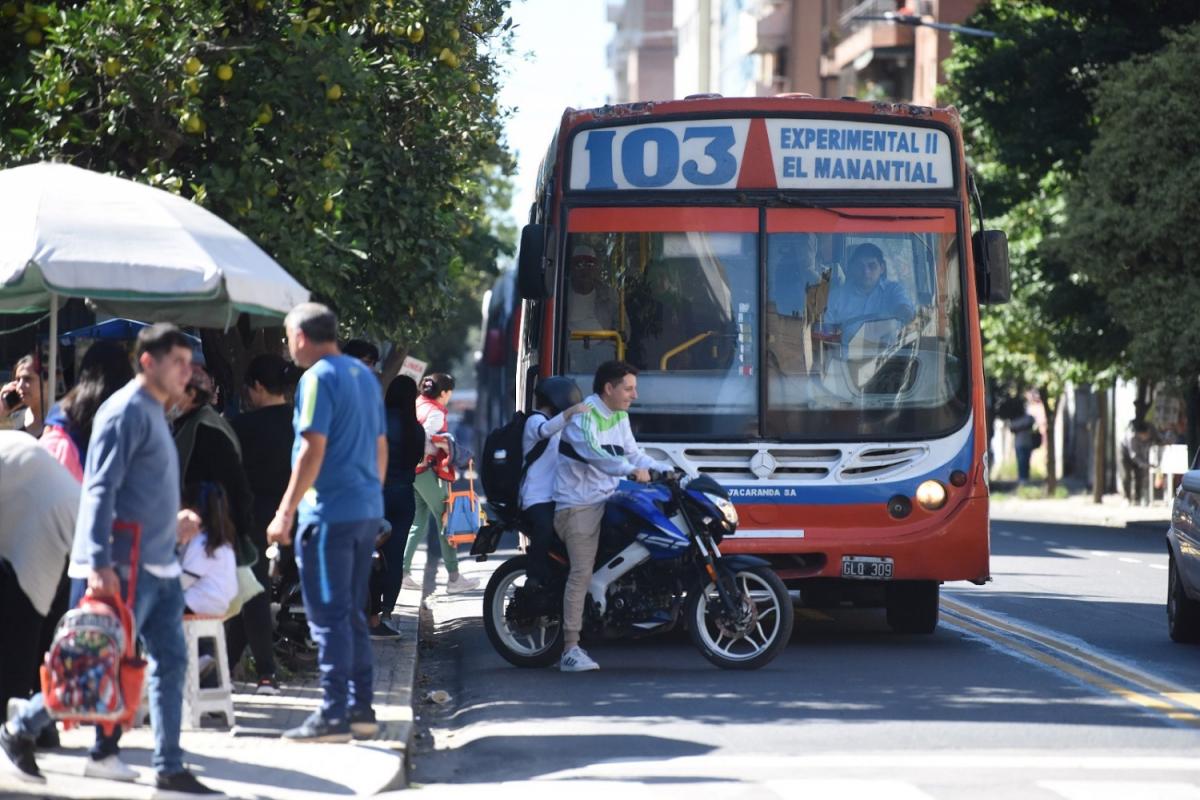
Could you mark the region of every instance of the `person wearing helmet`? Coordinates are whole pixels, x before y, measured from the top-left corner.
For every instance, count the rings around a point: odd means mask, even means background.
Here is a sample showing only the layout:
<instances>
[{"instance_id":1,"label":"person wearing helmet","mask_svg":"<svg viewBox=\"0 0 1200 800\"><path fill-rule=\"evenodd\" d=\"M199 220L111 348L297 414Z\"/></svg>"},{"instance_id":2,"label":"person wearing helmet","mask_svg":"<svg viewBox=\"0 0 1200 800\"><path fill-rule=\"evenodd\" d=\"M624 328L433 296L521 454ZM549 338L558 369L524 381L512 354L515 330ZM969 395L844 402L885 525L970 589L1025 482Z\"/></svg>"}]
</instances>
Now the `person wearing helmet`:
<instances>
[{"instance_id":1,"label":"person wearing helmet","mask_svg":"<svg viewBox=\"0 0 1200 800\"><path fill-rule=\"evenodd\" d=\"M571 418L585 410L580 389L570 378L555 376L539 380L535 390L535 410L528 418L525 424L522 443L524 471L519 494L519 503L527 524L526 531L530 541L527 582L532 587L545 584L549 577L548 549L554 535L554 510L553 493L558 459L559 435Z\"/></svg>"}]
</instances>

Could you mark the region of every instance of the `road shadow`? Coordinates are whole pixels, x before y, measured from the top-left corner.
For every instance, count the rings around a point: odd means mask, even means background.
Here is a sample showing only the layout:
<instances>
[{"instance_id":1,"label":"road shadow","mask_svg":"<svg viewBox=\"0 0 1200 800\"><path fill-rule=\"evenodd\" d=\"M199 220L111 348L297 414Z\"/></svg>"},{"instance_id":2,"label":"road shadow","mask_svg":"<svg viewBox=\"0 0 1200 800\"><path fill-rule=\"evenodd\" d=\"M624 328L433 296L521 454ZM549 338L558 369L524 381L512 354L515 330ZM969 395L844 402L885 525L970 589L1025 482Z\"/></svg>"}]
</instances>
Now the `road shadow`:
<instances>
[{"instance_id":1,"label":"road shadow","mask_svg":"<svg viewBox=\"0 0 1200 800\"><path fill-rule=\"evenodd\" d=\"M1165 554L1166 526L1156 527L1131 526L1124 528L1044 522L993 520L991 524L991 551L993 555L1022 556L1074 559L1086 557L1086 553L1070 553L1071 549L1133 554Z\"/></svg>"}]
</instances>

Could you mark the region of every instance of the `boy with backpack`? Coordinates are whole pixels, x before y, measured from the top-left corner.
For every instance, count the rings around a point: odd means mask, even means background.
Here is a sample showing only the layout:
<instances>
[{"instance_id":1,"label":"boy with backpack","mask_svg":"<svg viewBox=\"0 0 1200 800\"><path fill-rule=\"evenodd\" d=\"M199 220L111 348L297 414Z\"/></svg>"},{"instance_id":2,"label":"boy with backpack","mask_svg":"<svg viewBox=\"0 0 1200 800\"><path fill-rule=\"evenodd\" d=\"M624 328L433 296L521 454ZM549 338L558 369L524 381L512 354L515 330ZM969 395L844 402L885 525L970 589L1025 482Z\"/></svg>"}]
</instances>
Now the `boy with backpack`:
<instances>
[{"instance_id":1,"label":"boy with backpack","mask_svg":"<svg viewBox=\"0 0 1200 800\"><path fill-rule=\"evenodd\" d=\"M517 412L509 422L491 432L485 440L481 476L489 506L507 527L520 525L530 539L527 585L531 588L548 580L548 548L554 533L553 524L554 504L552 498L557 467L559 435L571 418L585 410L581 392L573 381L564 377L551 377L540 380L535 390L535 410L528 414Z\"/></svg>"},{"instance_id":2,"label":"boy with backpack","mask_svg":"<svg viewBox=\"0 0 1200 800\"><path fill-rule=\"evenodd\" d=\"M586 410L579 387L569 378L556 376L540 380L535 389L536 410L525 421L522 439L522 475L519 494L519 503L530 541L527 585L531 588L545 584L549 578L548 550L554 534L554 487L558 464L559 441L562 431L573 417Z\"/></svg>"}]
</instances>

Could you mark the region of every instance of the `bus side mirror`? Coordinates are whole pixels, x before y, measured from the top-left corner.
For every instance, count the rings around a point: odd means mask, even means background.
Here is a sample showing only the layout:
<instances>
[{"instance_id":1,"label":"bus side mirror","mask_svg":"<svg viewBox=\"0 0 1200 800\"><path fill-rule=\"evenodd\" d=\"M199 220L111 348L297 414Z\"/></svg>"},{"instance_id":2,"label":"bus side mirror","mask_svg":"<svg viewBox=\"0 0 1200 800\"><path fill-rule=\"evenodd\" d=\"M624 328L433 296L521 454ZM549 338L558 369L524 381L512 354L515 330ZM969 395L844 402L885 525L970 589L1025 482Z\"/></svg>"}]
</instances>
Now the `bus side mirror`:
<instances>
[{"instance_id":1,"label":"bus side mirror","mask_svg":"<svg viewBox=\"0 0 1200 800\"><path fill-rule=\"evenodd\" d=\"M974 234L972 242L976 274L976 284L978 300L981 304L1001 304L1009 302L1011 298L1011 285L1007 239L1004 231L986 230Z\"/></svg>"},{"instance_id":2,"label":"bus side mirror","mask_svg":"<svg viewBox=\"0 0 1200 800\"><path fill-rule=\"evenodd\" d=\"M528 224L523 228L519 247L517 284L520 296L524 299L535 300L547 297L545 269L545 255L544 251L546 230L543 224Z\"/></svg>"}]
</instances>

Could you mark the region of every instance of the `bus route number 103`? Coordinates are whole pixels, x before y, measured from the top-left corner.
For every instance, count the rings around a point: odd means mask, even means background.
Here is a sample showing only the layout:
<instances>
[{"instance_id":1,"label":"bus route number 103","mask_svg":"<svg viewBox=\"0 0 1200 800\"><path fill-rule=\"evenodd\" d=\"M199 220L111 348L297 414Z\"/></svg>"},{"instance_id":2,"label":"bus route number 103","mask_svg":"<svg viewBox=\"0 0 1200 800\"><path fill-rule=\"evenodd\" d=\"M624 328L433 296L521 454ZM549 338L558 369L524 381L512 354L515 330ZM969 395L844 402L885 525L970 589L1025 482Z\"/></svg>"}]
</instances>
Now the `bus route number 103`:
<instances>
[{"instance_id":1,"label":"bus route number 103","mask_svg":"<svg viewBox=\"0 0 1200 800\"><path fill-rule=\"evenodd\" d=\"M738 159L732 154L738 139L732 126L703 125L683 127L680 133L670 128L653 126L639 127L629 132L619 144L619 176L614 173L614 155L617 131L609 129L588 131L585 148L588 154L589 174L584 190L613 190L623 188L655 189L665 187L676 181L680 174L687 183L697 186L722 186L734 180L738 173ZM695 141L703 147L704 163L696 158L689 158L680 165L682 144ZM652 148L654 157L647 157ZM694 150L695 145L686 149Z\"/></svg>"}]
</instances>

